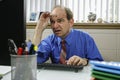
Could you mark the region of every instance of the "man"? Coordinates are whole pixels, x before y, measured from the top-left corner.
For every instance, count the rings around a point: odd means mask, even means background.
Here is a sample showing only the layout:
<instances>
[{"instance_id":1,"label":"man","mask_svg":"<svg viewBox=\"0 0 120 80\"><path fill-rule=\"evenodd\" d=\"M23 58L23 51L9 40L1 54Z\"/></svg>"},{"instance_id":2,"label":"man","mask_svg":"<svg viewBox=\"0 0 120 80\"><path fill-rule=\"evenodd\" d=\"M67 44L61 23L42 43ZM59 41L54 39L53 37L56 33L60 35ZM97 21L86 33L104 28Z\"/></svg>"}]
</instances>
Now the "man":
<instances>
[{"instance_id":1,"label":"man","mask_svg":"<svg viewBox=\"0 0 120 80\"><path fill-rule=\"evenodd\" d=\"M66 49L66 64L71 65L87 65L89 60L97 60L102 61L103 59L93 39L90 35L85 32L78 30L76 30L72 28L74 23L73 14L69 8L64 7L60 6L55 6L57 7L54 7L51 13L47 12L42 13L35 29L34 37L33 38L32 43L37 46L38 46L38 50L37 51L38 57L37 59L38 63L42 63L48 60L50 56L52 63L60 63L60 59L61 47L61 41L64 40L67 42L65 43ZM43 40L41 40L42 34L45 29L46 29L49 19L51 24L51 29L52 29L54 34L52 34Z\"/></svg>"}]
</instances>

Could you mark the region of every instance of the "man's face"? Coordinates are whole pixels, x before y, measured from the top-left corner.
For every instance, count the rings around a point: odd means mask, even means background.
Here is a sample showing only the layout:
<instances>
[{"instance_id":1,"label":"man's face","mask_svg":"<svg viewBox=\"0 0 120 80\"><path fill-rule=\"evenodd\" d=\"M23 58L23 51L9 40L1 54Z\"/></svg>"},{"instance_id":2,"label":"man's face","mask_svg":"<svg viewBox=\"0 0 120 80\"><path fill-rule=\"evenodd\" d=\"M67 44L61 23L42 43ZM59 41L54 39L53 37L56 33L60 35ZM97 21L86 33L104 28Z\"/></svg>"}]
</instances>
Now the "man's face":
<instances>
[{"instance_id":1,"label":"man's face","mask_svg":"<svg viewBox=\"0 0 120 80\"><path fill-rule=\"evenodd\" d=\"M55 8L51 13L50 21L51 23L51 27L55 35L60 36L58 37L64 38L69 34L70 30L71 26L72 28L73 22L72 21L74 20L70 19L72 20L67 20L67 16L65 10L61 8Z\"/></svg>"}]
</instances>

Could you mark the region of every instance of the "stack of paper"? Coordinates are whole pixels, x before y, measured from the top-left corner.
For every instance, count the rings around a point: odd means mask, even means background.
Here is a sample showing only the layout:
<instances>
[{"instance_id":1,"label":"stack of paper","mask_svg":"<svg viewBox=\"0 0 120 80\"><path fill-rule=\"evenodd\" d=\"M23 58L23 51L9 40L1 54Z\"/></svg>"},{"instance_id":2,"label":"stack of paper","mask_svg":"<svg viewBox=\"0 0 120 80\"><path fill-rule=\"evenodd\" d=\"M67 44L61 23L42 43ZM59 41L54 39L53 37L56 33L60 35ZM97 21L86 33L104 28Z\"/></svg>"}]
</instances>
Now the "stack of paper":
<instances>
[{"instance_id":1,"label":"stack of paper","mask_svg":"<svg viewBox=\"0 0 120 80\"><path fill-rule=\"evenodd\" d=\"M120 80L120 62L112 62L100 61L102 62L98 61L90 61L90 63L92 66L92 72L91 76L95 78L95 79L102 80Z\"/></svg>"},{"instance_id":2,"label":"stack of paper","mask_svg":"<svg viewBox=\"0 0 120 80\"><path fill-rule=\"evenodd\" d=\"M6 66L0 65L0 79L5 75L10 72L11 72L11 67L10 66Z\"/></svg>"}]
</instances>

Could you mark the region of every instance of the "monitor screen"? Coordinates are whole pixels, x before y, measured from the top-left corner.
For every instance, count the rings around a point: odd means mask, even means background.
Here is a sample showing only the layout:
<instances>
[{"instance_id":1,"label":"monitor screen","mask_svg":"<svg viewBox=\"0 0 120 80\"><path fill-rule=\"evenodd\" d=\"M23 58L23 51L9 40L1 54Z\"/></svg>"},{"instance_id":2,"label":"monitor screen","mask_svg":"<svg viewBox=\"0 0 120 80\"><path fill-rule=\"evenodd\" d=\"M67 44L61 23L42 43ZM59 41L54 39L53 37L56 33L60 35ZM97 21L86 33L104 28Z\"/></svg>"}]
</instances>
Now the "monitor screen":
<instances>
[{"instance_id":1,"label":"monitor screen","mask_svg":"<svg viewBox=\"0 0 120 80\"><path fill-rule=\"evenodd\" d=\"M26 16L25 17L26 13L25 6L26 8L25 4L26 6L25 1L27 0L0 0L0 11L1 9L0 18L0 25L2 25L1 28L0 33L1 31L0 35L1 33L0 46L1 44L0 51L0 65L10 65L11 62L10 59L11 61L10 57L10 53L8 47L9 49L8 43L8 39L10 39L14 40L15 43L17 47L21 46L22 43L25 43L26 37L26 18L25 20Z\"/></svg>"}]
</instances>

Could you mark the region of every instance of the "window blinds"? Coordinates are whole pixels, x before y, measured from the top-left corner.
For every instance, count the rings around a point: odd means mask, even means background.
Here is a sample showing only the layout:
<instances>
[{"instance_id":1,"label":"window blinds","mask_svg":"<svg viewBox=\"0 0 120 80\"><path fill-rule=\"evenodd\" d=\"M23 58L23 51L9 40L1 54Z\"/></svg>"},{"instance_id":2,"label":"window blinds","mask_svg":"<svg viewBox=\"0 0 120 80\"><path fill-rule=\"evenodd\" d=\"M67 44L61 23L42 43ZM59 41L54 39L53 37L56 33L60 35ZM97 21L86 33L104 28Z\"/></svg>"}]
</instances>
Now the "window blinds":
<instances>
[{"instance_id":1,"label":"window blinds","mask_svg":"<svg viewBox=\"0 0 120 80\"><path fill-rule=\"evenodd\" d=\"M52 8L56 5L62 5L68 7L73 11L74 17L75 22L87 22L88 20L88 16L89 12L92 12L96 14L96 21L95 21L96 23L98 18L101 18L105 21L103 22L114 23L120 23L120 0L27 0L26 5L27 9L26 7L26 18L27 22L31 20L30 19L31 13L37 13L39 15L40 12L48 11L50 12ZM36 18L35 21L37 20Z\"/></svg>"}]
</instances>

